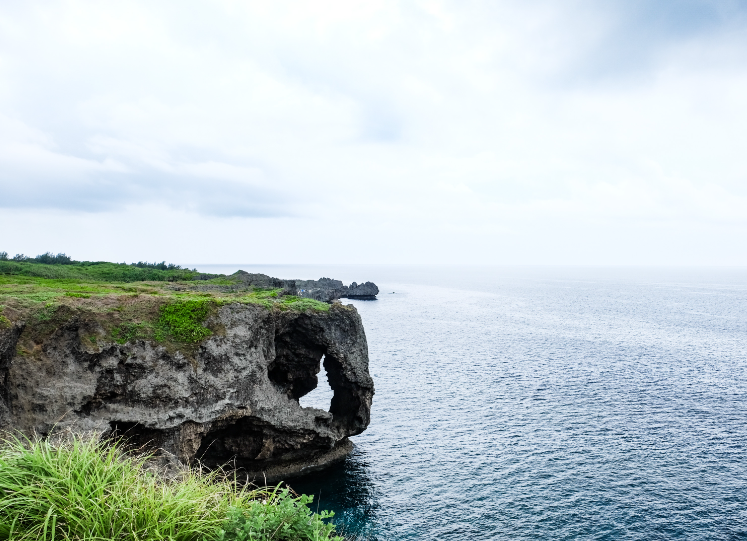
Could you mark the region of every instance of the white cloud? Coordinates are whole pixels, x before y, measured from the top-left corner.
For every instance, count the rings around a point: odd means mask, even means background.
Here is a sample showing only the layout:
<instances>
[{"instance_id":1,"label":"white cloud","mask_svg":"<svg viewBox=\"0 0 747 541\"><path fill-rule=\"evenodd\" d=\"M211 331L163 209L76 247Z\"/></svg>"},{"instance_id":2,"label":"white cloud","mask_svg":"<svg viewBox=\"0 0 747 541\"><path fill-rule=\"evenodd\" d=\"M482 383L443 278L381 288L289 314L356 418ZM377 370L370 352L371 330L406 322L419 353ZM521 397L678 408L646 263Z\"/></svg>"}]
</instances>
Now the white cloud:
<instances>
[{"instance_id":1,"label":"white cloud","mask_svg":"<svg viewBox=\"0 0 747 541\"><path fill-rule=\"evenodd\" d=\"M255 260L418 262L583 263L747 263L731 244L747 232L747 163L743 157L747 134L745 18L739 4L704 2L675 3L617 2L605 3L411 1L139 2L105 4L81 0L43 3L6 2L0 10L0 221L67 215L60 226L70 246L55 246L78 257L102 258L65 223L94 229L132 217L161 223L166 218L199 224L200 238L230 230L240 237L335 239L342 246L370 246L366 251L322 251L315 242L298 243L289 257L285 242L263 242L261 254L247 248L246 257ZM177 261L221 260L220 243L161 246L164 241L134 230L118 244L120 251L158 252ZM28 228L13 242L43 247L49 230Z\"/></svg>"}]
</instances>

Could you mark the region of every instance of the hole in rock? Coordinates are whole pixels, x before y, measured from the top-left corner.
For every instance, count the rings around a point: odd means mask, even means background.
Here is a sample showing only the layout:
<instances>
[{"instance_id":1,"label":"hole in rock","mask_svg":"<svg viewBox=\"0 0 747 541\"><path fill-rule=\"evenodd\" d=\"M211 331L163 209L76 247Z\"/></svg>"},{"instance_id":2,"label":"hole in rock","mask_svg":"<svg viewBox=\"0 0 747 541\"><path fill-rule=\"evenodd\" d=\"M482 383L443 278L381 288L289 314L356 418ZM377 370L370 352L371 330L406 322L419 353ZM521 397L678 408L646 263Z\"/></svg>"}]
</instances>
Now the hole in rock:
<instances>
[{"instance_id":1,"label":"hole in rock","mask_svg":"<svg viewBox=\"0 0 747 541\"><path fill-rule=\"evenodd\" d=\"M276 335L275 345L276 357L268 366L268 377L275 385L291 399L297 400L317 387L317 374L320 368L320 362L325 352L325 348L316 342L313 331L306 328L299 324L283 331Z\"/></svg>"},{"instance_id":2,"label":"hole in rock","mask_svg":"<svg viewBox=\"0 0 747 541\"><path fill-rule=\"evenodd\" d=\"M310 407L329 411L331 406L331 402L334 395L334 392L330 385L326 369L322 361L320 371L317 375L318 381L316 387L307 394L299 398L299 403L303 408Z\"/></svg>"}]
</instances>

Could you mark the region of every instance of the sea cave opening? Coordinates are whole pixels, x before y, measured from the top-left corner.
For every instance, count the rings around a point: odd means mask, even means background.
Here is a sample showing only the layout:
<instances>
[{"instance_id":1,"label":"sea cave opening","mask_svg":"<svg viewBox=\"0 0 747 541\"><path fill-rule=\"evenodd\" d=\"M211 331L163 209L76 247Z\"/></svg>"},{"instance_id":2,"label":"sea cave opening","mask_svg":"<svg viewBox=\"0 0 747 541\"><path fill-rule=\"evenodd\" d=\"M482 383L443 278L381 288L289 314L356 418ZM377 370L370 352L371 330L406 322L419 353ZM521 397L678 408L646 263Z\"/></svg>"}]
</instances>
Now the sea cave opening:
<instances>
[{"instance_id":1,"label":"sea cave opening","mask_svg":"<svg viewBox=\"0 0 747 541\"><path fill-rule=\"evenodd\" d=\"M332 399L334 395L334 391L330 385L328 375L323 360L320 363L320 370L317 376L317 385L309 392L299 398L299 404L304 408L310 407L330 411Z\"/></svg>"},{"instance_id":2,"label":"sea cave opening","mask_svg":"<svg viewBox=\"0 0 747 541\"><path fill-rule=\"evenodd\" d=\"M275 358L268 366L268 377L280 392L285 394L304 408L317 408L332 413L334 424L355 431L362 421L359 417L361 402L354 385L349 380L340 358L328 350L327 344L320 340L321 331L310 325L308 321L302 319L278 331L275 338Z\"/></svg>"}]
</instances>

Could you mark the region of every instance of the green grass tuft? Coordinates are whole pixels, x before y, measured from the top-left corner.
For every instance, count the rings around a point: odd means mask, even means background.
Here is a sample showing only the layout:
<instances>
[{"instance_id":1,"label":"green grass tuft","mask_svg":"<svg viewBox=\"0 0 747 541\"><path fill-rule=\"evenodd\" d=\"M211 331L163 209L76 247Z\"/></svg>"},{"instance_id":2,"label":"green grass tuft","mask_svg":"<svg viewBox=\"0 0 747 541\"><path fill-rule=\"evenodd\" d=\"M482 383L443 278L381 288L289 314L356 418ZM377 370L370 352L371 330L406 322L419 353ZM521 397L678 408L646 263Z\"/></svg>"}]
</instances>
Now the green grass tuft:
<instances>
[{"instance_id":1,"label":"green grass tuft","mask_svg":"<svg viewBox=\"0 0 747 541\"><path fill-rule=\"evenodd\" d=\"M151 333L150 325L144 322L126 322L112 328L111 333L113 340L117 343L122 344L139 339L146 339L150 337ZM96 343L95 337L92 337L92 342Z\"/></svg>"},{"instance_id":2,"label":"green grass tuft","mask_svg":"<svg viewBox=\"0 0 747 541\"><path fill-rule=\"evenodd\" d=\"M78 298L90 298L90 294L81 293L77 292L73 292L67 291L66 293L65 291L65 296L69 297Z\"/></svg>"},{"instance_id":3,"label":"green grass tuft","mask_svg":"<svg viewBox=\"0 0 747 541\"><path fill-rule=\"evenodd\" d=\"M282 297L281 306L287 308L299 311L311 310L322 311L327 311L330 309L330 305L326 303L313 299L297 297L292 295Z\"/></svg>"},{"instance_id":4,"label":"green grass tuft","mask_svg":"<svg viewBox=\"0 0 747 541\"><path fill-rule=\"evenodd\" d=\"M43 322L49 321L53 319L58 308L58 306L51 302L44 305L41 309L36 312L36 317L38 321Z\"/></svg>"},{"instance_id":5,"label":"green grass tuft","mask_svg":"<svg viewBox=\"0 0 747 541\"><path fill-rule=\"evenodd\" d=\"M156 335L156 339L164 340L163 333L170 335L177 342L192 343L199 342L212 334L203 324L215 304L211 299L193 299L189 300L178 300L160 307Z\"/></svg>"},{"instance_id":6,"label":"green grass tuft","mask_svg":"<svg viewBox=\"0 0 747 541\"><path fill-rule=\"evenodd\" d=\"M334 528L323 521L329 514L314 514L309 509L310 498L294 496L287 491L265 489L251 490L216 475L187 472L177 481L166 482L147 470L144 457L126 457L118 446L70 436L66 441L54 443L47 439L30 441L10 440L0 445L0 539L19 541L36 540L139 541L240 541L247 539L258 541L304 541L343 540L334 536Z\"/></svg>"}]
</instances>

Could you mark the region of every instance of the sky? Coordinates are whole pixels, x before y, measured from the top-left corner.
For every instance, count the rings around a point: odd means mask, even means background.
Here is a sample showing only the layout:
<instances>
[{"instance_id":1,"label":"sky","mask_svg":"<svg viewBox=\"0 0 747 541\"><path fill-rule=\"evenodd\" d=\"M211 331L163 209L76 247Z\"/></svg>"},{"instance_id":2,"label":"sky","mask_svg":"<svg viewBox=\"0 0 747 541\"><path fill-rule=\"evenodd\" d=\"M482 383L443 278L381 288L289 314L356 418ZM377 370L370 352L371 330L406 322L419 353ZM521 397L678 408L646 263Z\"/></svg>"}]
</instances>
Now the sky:
<instances>
[{"instance_id":1,"label":"sky","mask_svg":"<svg viewBox=\"0 0 747 541\"><path fill-rule=\"evenodd\" d=\"M165 261L180 263L594 265L747 265L747 2L680 0L533 1L411 0L135 1L2 1L0 13L0 252L23 253L64 252L78 260Z\"/></svg>"}]
</instances>

